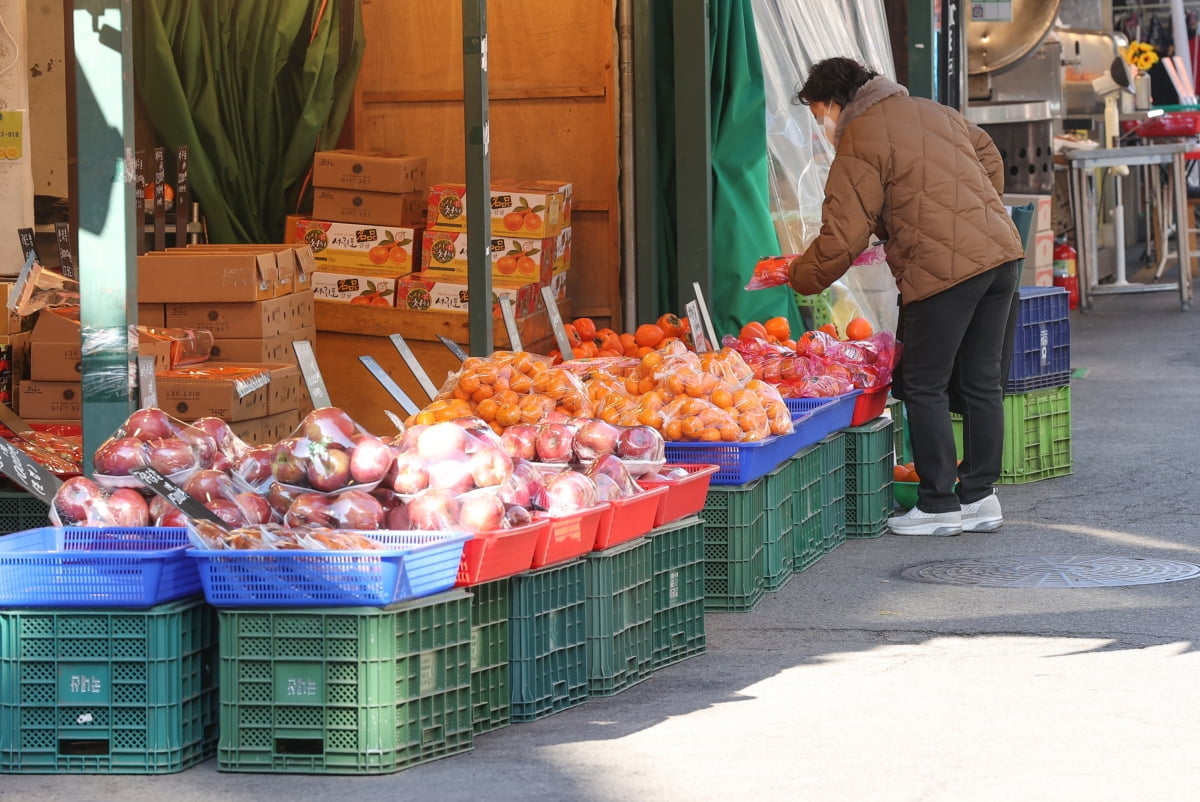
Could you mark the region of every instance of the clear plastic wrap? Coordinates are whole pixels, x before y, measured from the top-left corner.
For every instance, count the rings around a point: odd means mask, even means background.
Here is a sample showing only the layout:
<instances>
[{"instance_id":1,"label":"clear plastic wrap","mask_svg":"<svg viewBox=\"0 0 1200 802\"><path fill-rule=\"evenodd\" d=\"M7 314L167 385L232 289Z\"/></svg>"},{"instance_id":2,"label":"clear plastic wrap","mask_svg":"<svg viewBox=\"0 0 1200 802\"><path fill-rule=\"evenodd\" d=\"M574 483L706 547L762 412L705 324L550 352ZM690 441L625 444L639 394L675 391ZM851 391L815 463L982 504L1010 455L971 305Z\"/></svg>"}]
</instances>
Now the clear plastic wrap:
<instances>
[{"instance_id":1,"label":"clear plastic wrap","mask_svg":"<svg viewBox=\"0 0 1200 802\"><path fill-rule=\"evenodd\" d=\"M149 505L142 495L132 488L109 489L86 477L78 476L66 480L56 492L50 505L49 520L56 526L121 527L144 527L149 525L150 517Z\"/></svg>"},{"instance_id":2,"label":"clear plastic wrap","mask_svg":"<svg viewBox=\"0 0 1200 802\"><path fill-rule=\"evenodd\" d=\"M310 411L290 436L276 443L272 454L271 469L274 480L294 488L309 489L324 493L353 489L372 490L389 473L396 456L389 443L367 432L338 407L326 407Z\"/></svg>"}]
</instances>

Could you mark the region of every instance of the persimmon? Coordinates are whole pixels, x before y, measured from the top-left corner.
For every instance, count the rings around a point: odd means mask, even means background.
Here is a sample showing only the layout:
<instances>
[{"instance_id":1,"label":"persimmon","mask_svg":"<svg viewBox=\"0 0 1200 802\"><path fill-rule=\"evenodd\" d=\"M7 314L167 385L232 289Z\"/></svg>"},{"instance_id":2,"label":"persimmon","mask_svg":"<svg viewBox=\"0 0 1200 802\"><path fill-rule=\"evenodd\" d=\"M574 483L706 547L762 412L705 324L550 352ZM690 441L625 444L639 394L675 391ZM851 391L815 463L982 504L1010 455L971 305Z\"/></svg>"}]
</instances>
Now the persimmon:
<instances>
[{"instance_id":1,"label":"persimmon","mask_svg":"<svg viewBox=\"0 0 1200 802\"><path fill-rule=\"evenodd\" d=\"M790 323L786 317L780 316L768 319L763 325L768 335L776 338L780 341L790 339L791 335Z\"/></svg>"},{"instance_id":2,"label":"persimmon","mask_svg":"<svg viewBox=\"0 0 1200 802\"><path fill-rule=\"evenodd\" d=\"M673 313L665 313L655 323L664 333L665 337L676 336L682 333L682 327L684 320Z\"/></svg>"},{"instance_id":3,"label":"persimmon","mask_svg":"<svg viewBox=\"0 0 1200 802\"><path fill-rule=\"evenodd\" d=\"M597 330L592 338L601 351L608 349L616 352L616 355L620 355L624 349L620 336L617 332L609 328Z\"/></svg>"},{"instance_id":4,"label":"persimmon","mask_svg":"<svg viewBox=\"0 0 1200 802\"><path fill-rule=\"evenodd\" d=\"M582 340L591 340L595 338L597 334L597 329L594 320L584 317L574 319L571 323Z\"/></svg>"},{"instance_id":5,"label":"persimmon","mask_svg":"<svg viewBox=\"0 0 1200 802\"><path fill-rule=\"evenodd\" d=\"M636 343L640 346L655 347L662 343L666 335L663 329L656 324L641 324L634 333Z\"/></svg>"},{"instance_id":6,"label":"persimmon","mask_svg":"<svg viewBox=\"0 0 1200 802\"><path fill-rule=\"evenodd\" d=\"M619 334L619 338L624 354L631 357L639 347L633 334L626 332Z\"/></svg>"},{"instance_id":7,"label":"persimmon","mask_svg":"<svg viewBox=\"0 0 1200 802\"><path fill-rule=\"evenodd\" d=\"M874 333L873 328L867 320L861 317L857 317L848 322L846 328L846 337L850 340L861 340L869 338Z\"/></svg>"},{"instance_id":8,"label":"persimmon","mask_svg":"<svg viewBox=\"0 0 1200 802\"><path fill-rule=\"evenodd\" d=\"M740 338L747 339L760 339L764 341L768 339L768 333L763 324L756 321L751 321L743 326L739 333Z\"/></svg>"},{"instance_id":9,"label":"persimmon","mask_svg":"<svg viewBox=\"0 0 1200 802\"><path fill-rule=\"evenodd\" d=\"M897 482L909 482L913 481L909 470L905 465L898 464L893 467L893 480Z\"/></svg>"},{"instance_id":10,"label":"persimmon","mask_svg":"<svg viewBox=\"0 0 1200 802\"><path fill-rule=\"evenodd\" d=\"M563 326L567 339L567 341L573 351L581 344L582 340L577 330L572 324L568 323Z\"/></svg>"},{"instance_id":11,"label":"persimmon","mask_svg":"<svg viewBox=\"0 0 1200 802\"><path fill-rule=\"evenodd\" d=\"M837 339L841 339L835 324L831 323L820 325L817 330Z\"/></svg>"}]
</instances>

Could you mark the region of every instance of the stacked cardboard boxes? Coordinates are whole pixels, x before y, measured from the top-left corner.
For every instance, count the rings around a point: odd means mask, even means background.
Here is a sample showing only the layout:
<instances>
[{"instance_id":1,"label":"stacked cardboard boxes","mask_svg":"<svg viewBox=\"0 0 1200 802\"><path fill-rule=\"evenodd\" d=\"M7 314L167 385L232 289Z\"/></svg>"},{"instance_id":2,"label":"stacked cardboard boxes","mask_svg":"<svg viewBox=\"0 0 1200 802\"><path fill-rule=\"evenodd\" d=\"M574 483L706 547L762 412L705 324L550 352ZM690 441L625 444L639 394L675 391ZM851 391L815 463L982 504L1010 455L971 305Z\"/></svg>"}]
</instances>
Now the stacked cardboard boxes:
<instances>
[{"instance_id":1,"label":"stacked cardboard boxes","mask_svg":"<svg viewBox=\"0 0 1200 802\"><path fill-rule=\"evenodd\" d=\"M312 216L289 216L286 222L285 243L309 245L317 265L312 279L315 298L373 306L394 306L398 279L419 269L426 202L426 157L337 150L316 153L313 170L314 204Z\"/></svg>"},{"instance_id":2,"label":"stacked cardboard boxes","mask_svg":"<svg viewBox=\"0 0 1200 802\"><path fill-rule=\"evenodd\" d=\"M1023 206L1033 202L1035 209L1033 231L1027 246L1024 268L1020 283L1023 286L1039 286L1048 287L1053 285L1053 266L1054 232L1052 221L1053 195L1035 195L1007 194L1002 198L1007 206Z\"/></svg>"},{"instance_id":3,"label":"stacked cardboard boxes","mask_svg":"<svg viewBox=\"0 0 1200 802\"><path fill-rule=\"evenodd\" d=\"M159 407L184 421L212 415L228 421L236 433L251 443L272 441L289 435L311 405L299 370L292 342L299 340L315 341L314 297L312 285L315 264L308 246L253 245L245 246L195 246L152 253L139 258L139 319L162 320L166 328L207 329L214 336L210 361L159 371L157 377Z\"/></svg>"}]
</instances>

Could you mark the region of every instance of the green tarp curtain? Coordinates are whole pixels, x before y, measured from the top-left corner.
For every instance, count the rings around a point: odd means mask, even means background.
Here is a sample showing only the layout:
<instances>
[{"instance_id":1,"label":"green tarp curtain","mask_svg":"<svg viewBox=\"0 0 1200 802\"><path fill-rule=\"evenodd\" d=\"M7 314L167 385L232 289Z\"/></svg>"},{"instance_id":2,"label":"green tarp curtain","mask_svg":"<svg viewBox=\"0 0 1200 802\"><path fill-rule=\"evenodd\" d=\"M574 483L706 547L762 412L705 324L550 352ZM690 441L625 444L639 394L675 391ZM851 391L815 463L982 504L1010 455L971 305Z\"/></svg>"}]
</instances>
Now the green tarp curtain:
<instances>
[{"instance_id":1,"label":"green tarp curtain","mask_svg":"<svg viewBox=\"0 0 1200 802\"><path fill-rule=\"evenodd\" d=\"M172 154L179 145L189 146L188 181L206 220L209 239L214 242L282 242L285 215L295 210L316 151L334 147L349 109L365 43L358 0L139 0L135 5L135 84L161 144Z\"/></svg>"},{"instance_id":2,"label":"green tarp curtain","mask_svg":"<svg viewBox=\"0 0 1200 802\"><path fill-rule=\"evenodd\" d=\"M711 120L712 218L711 247L713 270L710 309L718 336L735 333L747 322L785 315L796 332L802 323L792 292L788 286L750 292L743 289L759 257L779 254L779 244L769 208L765 99L763 75L751 3L747 0L710 0L710 64L709 76ZM656 8L656 32L660 181L663 188L659 238L660 265L673 266L675 227L671 189L677 169L695 169L699 166L675 164L672 95L676 79L672 70L671 2L660 2ZM660 298L673 298L673 275L660 271Z\"/></svg>"}]
</instances>

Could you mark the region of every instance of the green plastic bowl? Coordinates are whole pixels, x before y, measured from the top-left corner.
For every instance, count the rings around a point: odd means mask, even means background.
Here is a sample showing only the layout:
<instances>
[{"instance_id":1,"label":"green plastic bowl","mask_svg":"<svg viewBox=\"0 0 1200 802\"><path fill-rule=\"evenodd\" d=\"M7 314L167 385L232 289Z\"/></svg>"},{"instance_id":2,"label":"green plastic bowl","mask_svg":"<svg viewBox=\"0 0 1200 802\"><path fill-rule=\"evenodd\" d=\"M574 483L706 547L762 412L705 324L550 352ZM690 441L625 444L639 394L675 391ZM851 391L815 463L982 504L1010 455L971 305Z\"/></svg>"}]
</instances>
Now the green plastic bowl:
<instances>
[{"instance_id":1,"label":"green plastic bowl","mask_svg":"<svg viewBox=\"0 0 1200 802\"><path fill-rule=\"evenodd\" d=\"M906 510L911 509L917 503L918 495L917 490L919 482L897 482L893 481L893 494L896 504L900 507Z\"/></svg>"}]
</instances>

